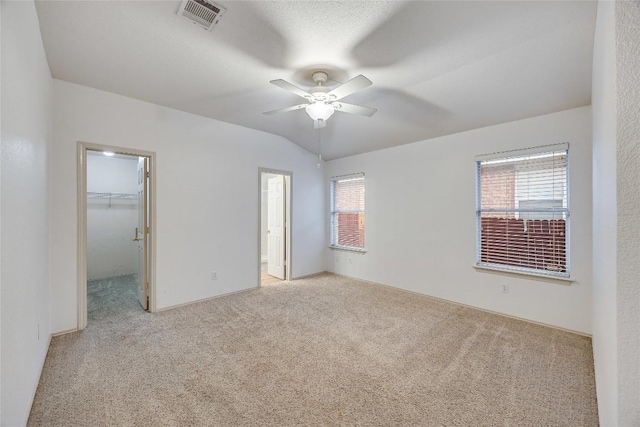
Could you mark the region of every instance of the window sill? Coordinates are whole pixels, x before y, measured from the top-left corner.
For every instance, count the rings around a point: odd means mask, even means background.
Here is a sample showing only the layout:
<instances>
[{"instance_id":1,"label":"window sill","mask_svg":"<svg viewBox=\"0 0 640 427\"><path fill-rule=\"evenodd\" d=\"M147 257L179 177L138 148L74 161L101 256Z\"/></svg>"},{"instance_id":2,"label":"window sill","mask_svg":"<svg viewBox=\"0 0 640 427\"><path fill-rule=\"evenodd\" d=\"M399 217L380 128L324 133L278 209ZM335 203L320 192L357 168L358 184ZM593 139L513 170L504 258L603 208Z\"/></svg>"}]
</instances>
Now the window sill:
<instances>
[{"instance_id":1,"label":"window sill","mask_svg":"<svg viewBox=\"0 0 640 427\"><path fill-rule=\"evenodd\" d=\"M329 246L329 249L336 250L352 252L363 254L367 252L366 251L365 249L346 247L338 246Z\"/></svg>"},{"instance_id":2,"label":"window sill","mask_svg":"<svg viewBox=\"0 0 640 427\"><path fill-rule=\"evenodd\" d=\"M541 273L537 273L517 270L506 268L494 267L496 266L478 265L477 264L472 266L477 270L483 270L490 273L492 272L531 278L532 279L545 279L549 281L556 282L562 282L562 284L568 285L576 280L570 277L565 277L549 275Z\"/></svg>"}]
</instances>

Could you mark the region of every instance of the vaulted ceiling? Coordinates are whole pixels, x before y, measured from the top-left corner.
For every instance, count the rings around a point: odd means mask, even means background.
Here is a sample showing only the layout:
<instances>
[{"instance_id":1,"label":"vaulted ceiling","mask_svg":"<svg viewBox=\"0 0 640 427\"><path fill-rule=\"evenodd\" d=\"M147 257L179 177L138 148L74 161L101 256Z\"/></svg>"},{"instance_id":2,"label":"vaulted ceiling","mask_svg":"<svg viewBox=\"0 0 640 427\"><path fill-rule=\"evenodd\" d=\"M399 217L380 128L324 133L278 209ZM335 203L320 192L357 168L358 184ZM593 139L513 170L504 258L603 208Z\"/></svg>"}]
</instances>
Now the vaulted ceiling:
<instances>
[{"instance_id":1,"label":"vaulted ceiling","mask_svg":"<svg viewBox=\"0 0 640 427\"><path fill-rule=\"evenodd\" d=\"M321 132L321 149L324 159L333 159L491 125L587 105L591 103L591 72L596 3L589 1L385 1L216 1L227 9L214 31L208 32L177 15L180 0L170 1L37 1L37 7L44 44L53 77L282 136L314 153L318 152L318 132L304 109L267 117L262 112L298 104L302 99L269 83L272 79L284 79L305 89L314 86L310 75L317 70L327 70L332 87L361 73L373 81L373 85L343 99L347 102L378 108L378 112L371 118L336 112Z\"/></svg>"}]
</instances>

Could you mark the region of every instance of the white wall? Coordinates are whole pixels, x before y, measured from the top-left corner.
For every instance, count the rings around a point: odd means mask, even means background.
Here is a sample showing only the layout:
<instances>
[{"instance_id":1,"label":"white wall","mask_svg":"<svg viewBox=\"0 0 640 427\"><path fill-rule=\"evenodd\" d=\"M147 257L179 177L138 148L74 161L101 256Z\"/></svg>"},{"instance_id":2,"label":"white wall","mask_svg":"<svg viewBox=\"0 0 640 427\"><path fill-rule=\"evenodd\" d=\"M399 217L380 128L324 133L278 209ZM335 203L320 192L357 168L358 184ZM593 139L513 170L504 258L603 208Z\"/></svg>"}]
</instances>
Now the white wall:
<instances>
[{"instance_id":1,"label":"white wall","mask_svg":"<svg viewBox=\"0 0 640 427\"><path fill-rule=\"evenodd\" d=\"M117 199L87 198L87 273L88 279L102 278L134 273L138 271L138 244L132 240L135 234L135 229L138 225L138 204L137 199ZM87 192L137 194L137 171L138 157L123 158L107 157L100 153L87 155Z\"/></svg>"},{"instance_id":2,"label":"white wall","mask_svg":"<svg viewBox=\"0 0 640 427\"><path fill-rule=\"evenodd\" d=\"M54 114L53 149L51 158L52 220L52 237L56 250L52 252L52 319L54 331L70 330L77 326L76 290L77 252L76 148L77 140L157 152L157 307L161 308L258 286L258 223L259 219L258 167L293 171L293 277L324 271L325 201L325 186L314 155L283 138L54 79ZM211 281L212 271L217 271L218 281Z\"/></svg>"},{"instance_id":3,"label":"white wall","mask_svg":"<svg viewBox=\"0 0 640 427\"><path fill-rule=\"evenodd\" d=\"M617 279L618 359L617 363L619 399L618 406L618 424L626 426L640 426L640 167L640 2L621 1L616 3L616 70L617 160L617 206L618 210L617 225L617 246L618 258Z\"/></svg>"},{"instance_id":4,"label":"white wall","mask_svg":"<svg viewBox=\"0 0 640 427\"><path fill-rule=\"evenodd\" d=\"M34 2L3 2L0 7L2 11L1 118L1 221L1 310L1 425L13 426L26 424L48 346L50 334L49 285L49 217L48 156L50 144L52 103L52 82L41 39Z\"/></svg>"},{"instance_id":5,"label":"white wall","mask_svg":"<svg viewBox=\"0 0 640 427\"><path fill-rule=\"evenodd\" d=\"M490 127L327 162L325 183L333 176L359 172L365 172L366 200L366 253L362 255L326 249L328 269L337 273L359 278L585 333L591 332L591 171L591 113L590 106L572 110ZM571 218L571 274L575 281L569 285L526 277L474 270L476 237L475 223L475 155L556 143L570 142ZM509 285L509 294L501 293L501 285Z\"/></svg>"},{"instance_id":6,"label":"white wall","mask_svg":"<svg viewBox=\"0 0 640 427\"><path fill-rule=\"evenodd\" d=\"M616 228L617 220L616 197L616 93L615 32L615 2L600 1L598 5L597 20L594 44L592 95L593 133L593 320L593 344L595 371L600 422L604 426L618 426L617 411L617 326L616 289L617 243Z\"/></svg>"}]
</instances>

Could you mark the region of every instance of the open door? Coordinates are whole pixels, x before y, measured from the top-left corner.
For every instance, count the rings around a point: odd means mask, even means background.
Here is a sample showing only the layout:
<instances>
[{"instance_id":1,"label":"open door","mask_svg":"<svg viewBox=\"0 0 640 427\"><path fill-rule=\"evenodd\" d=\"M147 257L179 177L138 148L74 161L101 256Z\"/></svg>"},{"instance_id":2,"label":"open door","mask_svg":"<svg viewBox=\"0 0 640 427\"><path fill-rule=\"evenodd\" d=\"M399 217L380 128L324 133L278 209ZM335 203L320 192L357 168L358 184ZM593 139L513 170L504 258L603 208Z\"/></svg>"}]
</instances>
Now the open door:
<instances>
[{"instance_id":1,"label":"open door","mask_svg":"<svg viewBox=\"0 0 640 427\"><path fill-rule=\"evenodd\" d=\"M284 176L280 175L268 179L267 235L268 247L267 245L268 257L268 275L285 280L285 228L284 224L285 220Z\"/></svg>"},{"instance_id":2,"label":"open door","mask_svg":"<svg viewBox=\"0 0 640 427\"><path fill-rule=\"evenodd\" d=\"M84 142L77 142L77 151L78 184L77 193L78 210L77 233L77 329L82 330L86 328L88 323L88 303L87 238L88 234L87 225L87 157L90 151L100 152L107 156L112 155L135 156L138 160L136 167L137 180L135 188L127 188L125 193L113 193L116 197L128 200L132 199L138 210L134 224L129 223L135 233L133 238L138 254L133 256L138 258L138 266L132 266L138 273L138 279L136 285L136 297L144 309L148 311L155 311L155 253L154 228L155 187L154 178L156 156L154 152L121 147L103 145ZM105 193L94 193L95 197L102 198ZM131 272L130 266L127 272Z\"/></svg>"},{"instance_id":3,"label":"open door","mask_svg":"<svg viewBox=\"0 0 640 427\"><path fill-rule=\"evenodd\" d=\"M136 235L134 239L138 244L138 273L137 294L139 302L145 310L149 310L149 265L148 248L149 226L148 215L149 211L148 206L149 172L149 158L140 156L137 168L138 176L138 187L137 191L138 201L138 225L136 228Z\"/></svg>"}]
</instances>

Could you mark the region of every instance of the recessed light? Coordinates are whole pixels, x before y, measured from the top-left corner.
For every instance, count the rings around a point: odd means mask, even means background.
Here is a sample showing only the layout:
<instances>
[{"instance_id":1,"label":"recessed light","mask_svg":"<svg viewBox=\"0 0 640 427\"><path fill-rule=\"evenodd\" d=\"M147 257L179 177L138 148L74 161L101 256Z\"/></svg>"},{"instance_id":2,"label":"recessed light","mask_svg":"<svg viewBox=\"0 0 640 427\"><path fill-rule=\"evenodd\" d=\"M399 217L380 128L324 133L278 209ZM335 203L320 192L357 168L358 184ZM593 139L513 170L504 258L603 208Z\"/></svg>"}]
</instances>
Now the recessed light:
<instances>
[{"instance_id":1,"label":"recessed light","mask_svg":"<svg viewBox=\"0 0 640 427\"><path fill-rule=\"evenodd\" d=\"M103 154L106 156L110 157L115 155L115 153L113 152L104 151Z\"/></svg>"}]
</instances>

